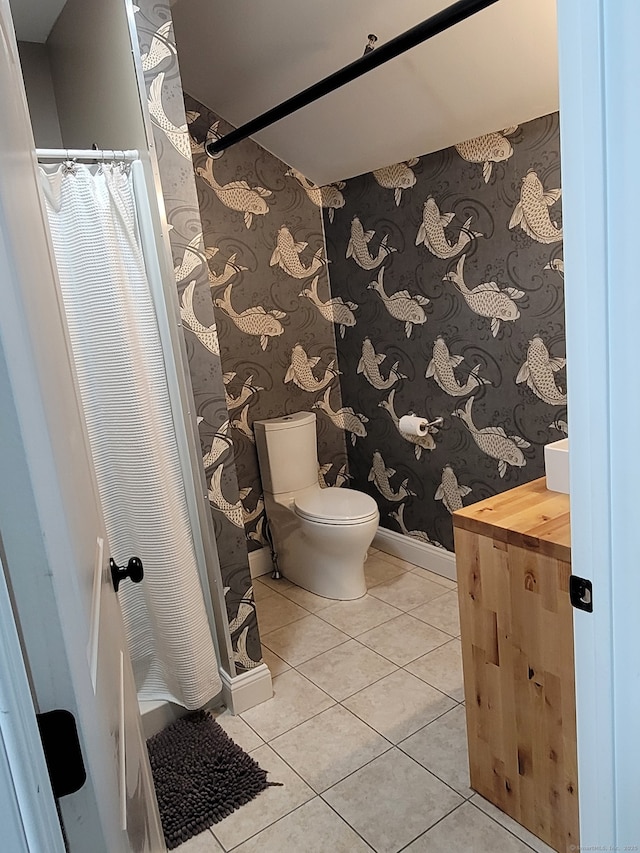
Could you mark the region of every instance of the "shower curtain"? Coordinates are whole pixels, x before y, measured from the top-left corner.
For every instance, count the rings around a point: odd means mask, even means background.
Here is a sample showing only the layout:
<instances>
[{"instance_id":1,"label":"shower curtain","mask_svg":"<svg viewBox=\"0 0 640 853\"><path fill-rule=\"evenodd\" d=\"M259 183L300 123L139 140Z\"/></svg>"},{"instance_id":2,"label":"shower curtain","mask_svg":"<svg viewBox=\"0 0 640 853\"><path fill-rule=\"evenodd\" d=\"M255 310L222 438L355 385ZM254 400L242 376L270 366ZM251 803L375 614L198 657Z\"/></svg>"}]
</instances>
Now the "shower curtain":
<instances>
[{"instance_id":1,"label":"shower curtain","mask_svg":"<svg viewBox=\"0 0 640 853\"><path fill-rule=\"evenodd\" d=\"M145 572L142 584L123 581L118 592L140 699L168 699L191 709L201 707L222 689L198 571L164 365L164 356L138 233L135 200L129 167L113 164L40 166L40 172L70 337L111 554L120 566L133 555L141 557Z\"/></svg>"}]
</instances>

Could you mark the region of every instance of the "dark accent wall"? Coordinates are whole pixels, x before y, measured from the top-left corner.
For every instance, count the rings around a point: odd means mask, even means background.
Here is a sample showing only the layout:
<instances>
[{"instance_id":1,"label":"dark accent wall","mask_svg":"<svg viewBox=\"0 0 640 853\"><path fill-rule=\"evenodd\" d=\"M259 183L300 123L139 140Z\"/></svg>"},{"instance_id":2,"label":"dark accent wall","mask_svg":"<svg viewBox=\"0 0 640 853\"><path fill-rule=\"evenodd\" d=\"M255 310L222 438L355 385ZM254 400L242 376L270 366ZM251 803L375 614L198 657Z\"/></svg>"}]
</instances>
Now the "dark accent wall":
<instances>
[{"instance_id":1,"label":"dark accent wall","mask_svg":"<svg viewBox=\"0 0 640 853\"><path fill-rule=\"evenodd\" d=\"M233 448L228 429L229 418L208 276L208 269L191 161L190 141L187 129L169 1L140 0L136 20L155 144L173 255L192 385L197 412L205 473L210 487L210 503L226 598L227 611L236 666L240 671L256 666L262 657L253 597Z\"/></svg>"},{"instance_id":2,"label":"dark accent wall","mask_svg":"<svg viewBox=\"0 0 640 853\"><path fill-rule=\"evenodd\" d=\"M212 161L203 151L203 142L212 135L226 133L231 127L191 96L185 94L204 244L218 332L233 445L250 551L265 546L263 495L252 428L253 421L304 410L317 412L319 464L326 484L343 484L346 480L345 423L337 365L336 338L355 321L357 310L330 298L321 210L324 206L330 219L340 214L344 199L338 185L320 190L251 140L245 140ZM326 396L331 414L324 408Z\"/></svg>"},{"instance_id":3,"label":"dark accent wall","mask_svg":"<svg viewBox=\"0 0 640 853\"><path fill-rule=\"evenodd\" d=\"M356 323L337 338L343 402L366 421L366 435L348 446L351 486L371 494L379 503L382 526L453 549L451 510L544 475L543 445L566 435L562 237L558 114L552 114L451 148L349 180L342 190L345 203L331 220L325 213L325 228L333 296L358 305ZM393 419L411 412L431 418L444 417L443 426L416 445L402 437Z\"/></svg>"}]
</instances>

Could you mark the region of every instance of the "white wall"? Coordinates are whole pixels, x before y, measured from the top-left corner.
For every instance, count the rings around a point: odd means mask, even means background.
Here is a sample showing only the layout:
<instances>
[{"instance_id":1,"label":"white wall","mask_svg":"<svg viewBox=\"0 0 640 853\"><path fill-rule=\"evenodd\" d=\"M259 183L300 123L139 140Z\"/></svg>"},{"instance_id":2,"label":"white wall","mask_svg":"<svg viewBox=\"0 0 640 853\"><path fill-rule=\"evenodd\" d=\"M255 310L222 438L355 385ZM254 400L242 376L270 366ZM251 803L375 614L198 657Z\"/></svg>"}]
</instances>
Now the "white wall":
<instances>
[{"instance_id":1,"label":"white wall","mask_svg":"<svg viewBox=\"0 0 640 853\"><path fill-rule=\"evenodd\" d=\"M90 148L95 141L100 148L135 149L146 150L147 144L133 57L125 3L121 0L68 0L53 28L47 42L63 143L63 147Z\"/></svg>"},{"instance_id":2,"label":"white wall","mask_svg":"<svg viewBox=\"0 0 640 853\"><path fill-rule=\"evenodd\" d=\"M38 147L51 148L62 148L62 138L58 116L49 60L48 50L44 44L32 42L19 42L18 46L24 81L35 140Z\"/></svg>"}]
</instances>

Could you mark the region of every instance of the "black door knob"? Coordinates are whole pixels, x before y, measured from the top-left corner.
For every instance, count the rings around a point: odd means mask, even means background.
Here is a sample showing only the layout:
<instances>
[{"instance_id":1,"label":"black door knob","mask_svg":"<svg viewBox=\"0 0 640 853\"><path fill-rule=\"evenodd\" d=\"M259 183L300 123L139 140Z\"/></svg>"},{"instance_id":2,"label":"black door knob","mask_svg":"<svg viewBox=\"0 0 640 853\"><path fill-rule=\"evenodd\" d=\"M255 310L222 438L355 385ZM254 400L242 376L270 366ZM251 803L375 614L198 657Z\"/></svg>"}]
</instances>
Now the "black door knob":
<instances>
[{"instance_id":1,"label":"black door knob","mask_svg":"<svg viewBox=\"0 0 640 853\"><path fill-rule=\"evenodd\" d=\"M134 583L139 583L143 580L144 574L142 561L137 557L133 557L129 559L126 568L118 566L112 558L110 558L110 565L111 575L115 591L118 592L119 586L121 581L128 577Z\"/></svg>"}]
</instances>

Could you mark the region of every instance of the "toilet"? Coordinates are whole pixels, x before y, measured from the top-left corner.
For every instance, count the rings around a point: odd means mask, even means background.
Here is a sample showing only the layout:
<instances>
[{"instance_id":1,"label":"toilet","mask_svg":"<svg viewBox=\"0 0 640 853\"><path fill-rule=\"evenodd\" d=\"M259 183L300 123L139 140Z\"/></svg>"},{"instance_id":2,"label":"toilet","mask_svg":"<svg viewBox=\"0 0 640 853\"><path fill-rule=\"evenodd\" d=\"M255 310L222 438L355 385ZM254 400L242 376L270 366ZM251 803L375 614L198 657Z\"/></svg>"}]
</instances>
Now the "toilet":
<instances>
[{"instance_id":1,"label":"toilet","mask_svg":"<svg viewBox=\"0 0 640 853\"><path fill-rule=\"evenodd\" d=\"M357 599L366 593L364 565L368 549L378 528L379 514L376 502L370 496L355 490L333 487L323 488L319 485L316 434L316 414L307 412L300 412L272 419L253 422L266 509L280 570L287 579L299 586L323 597L340 600Z\"/></svg>"}]
</instances>

